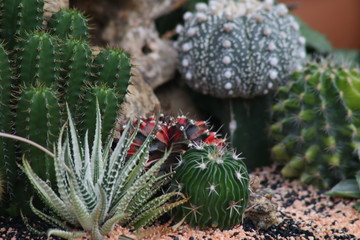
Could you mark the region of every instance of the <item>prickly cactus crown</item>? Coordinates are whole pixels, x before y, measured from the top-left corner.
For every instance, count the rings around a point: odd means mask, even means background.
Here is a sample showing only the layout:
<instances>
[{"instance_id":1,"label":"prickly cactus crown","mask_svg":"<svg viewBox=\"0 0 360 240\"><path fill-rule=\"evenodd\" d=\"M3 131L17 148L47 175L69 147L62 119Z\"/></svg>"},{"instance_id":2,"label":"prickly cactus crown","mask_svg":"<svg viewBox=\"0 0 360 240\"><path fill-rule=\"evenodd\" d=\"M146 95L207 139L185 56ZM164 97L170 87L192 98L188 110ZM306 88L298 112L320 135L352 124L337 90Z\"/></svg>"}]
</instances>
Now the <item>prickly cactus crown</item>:
<instances>
[{"instance_id":1,"label":"prickly cactus crown","mask_svg":"<svg viewBox=\"0 0 360 240\"><path fill-rule=\"evenodd\" d=\"M176 156L190 148L198 144L203 143L220 146L224 145L225 141L224 139L218 137L217 133L210 131L207 121L195 121L184 116L179 116L175 118L174 117L161 115L158 120L157 129L155 129L155 137L151 144L149 160L146 164L151 165L163 156L166 151L172 148L172 155L167 159L166 165L174 163L176 160ZM132 156L138 149L146 138L152 131L156 124L156 117L150 117L148 118L143 118L134 122L135 126L140 120L140 128L128 152L128 156Z\"/></svg>"},{"instance_id":2,"label":"prickly cactus crown","mask_svg":"<svg viewBox=\"0 0 360 240\"><path fill-rule=\"evenodd\" d=\"M182 155L179 165L175 168L176 172L173 178L173 187L178 188L186 196L190 197L189 201L183 205L175 208L175 218L180 219L185 217L185 221L189 224L195 227L205 228L209 227L214 228L229 229L242 222L243 217L242 215L247 205L249 196L249 178L246 167L241 158L233 152L211 145L201 145L189 150Z\"/></svg>"},{"instance_id":3,"label":"prickly cactus crown","mask_svg":"<svg viewBox=\"0 0 360 240\"><path fill-rule=\"evenodd\" d=\"M356 171L360 169L360 163L356 151L359 151L360 105L360 74L358 69L351 69L326 61L319 63L309 63L303 72L295 73L295 81L284 87L280 88L278 95L278 101L273 107L275 118L279 120L271 126L272 135L277 143L271 150L275 159L286 163L281 173L287 177L300 177L302 182L315 185L321 188L329 188L344 178L353 178Z\"/></svg>"},{"instance_id":4,"label":"prickly cactus crown","mask_svg":"<svg viewBox=\"0 0 360 240\"><path fill-rule=\"evenodd\" d=\"M272 0L261 2L257 0L211 0L208 5L204 3L197 4L195 13L186 12L184 16L185 24L177 28L179 35L177 43L179 54L179 69L184 79L190 87L204 94L209 94L216 97L251 97L265 94L283 84L293 71L301 66L302 61L305 57L305 39L299 35L299 25L292 16L288 14L288 8L283 4L273 4Z\"/></svg>"}]
</instances>

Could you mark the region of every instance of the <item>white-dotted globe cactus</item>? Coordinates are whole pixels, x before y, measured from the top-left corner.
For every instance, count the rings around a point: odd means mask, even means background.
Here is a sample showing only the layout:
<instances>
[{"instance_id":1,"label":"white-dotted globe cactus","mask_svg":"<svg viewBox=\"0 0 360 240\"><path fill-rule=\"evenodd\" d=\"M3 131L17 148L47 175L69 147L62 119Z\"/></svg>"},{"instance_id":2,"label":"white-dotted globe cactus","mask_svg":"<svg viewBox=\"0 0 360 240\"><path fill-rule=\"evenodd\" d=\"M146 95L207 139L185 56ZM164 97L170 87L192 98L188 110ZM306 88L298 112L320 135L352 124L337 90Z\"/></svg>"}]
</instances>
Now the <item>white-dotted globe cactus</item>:
<instances>
[{"instance_id":1,"label":"white-dotted globe cactus","mask_svg":"<svg viewBox=\"0 0 360 240\"><path fill-rule=\"evenodd\" d=\"M186 12L184 16L184 26L178 26L176 31L180 34L177 43L179 55L179 70L189 86L201 93L223 98L234 97L241 97L248 98L265 94L283 84L289 76L295 69L300 68L305 55L305 39L299 34L299 26L293 16L289 15L287 7L283 4L274 4L272 0L261 1L255 0L210 0L209 4L201 3L197 4L195 13Z\"/></svg>"}]
</instances>

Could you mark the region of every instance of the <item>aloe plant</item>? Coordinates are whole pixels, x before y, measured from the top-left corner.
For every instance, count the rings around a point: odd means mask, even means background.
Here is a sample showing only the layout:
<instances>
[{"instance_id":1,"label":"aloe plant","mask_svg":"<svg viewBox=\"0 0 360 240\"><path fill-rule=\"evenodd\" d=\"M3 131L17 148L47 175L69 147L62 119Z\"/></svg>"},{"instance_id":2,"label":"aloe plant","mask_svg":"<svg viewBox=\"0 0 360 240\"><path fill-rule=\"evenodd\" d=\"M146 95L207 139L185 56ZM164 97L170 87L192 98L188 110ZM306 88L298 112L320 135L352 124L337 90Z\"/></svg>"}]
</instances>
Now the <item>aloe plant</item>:
<instances>
[{"instance_id":1,"label":"aloe plant","mask_svg":"<svg viewBox=\"0 0 360 240\"><path fill-rule=\"evenodd\" d=\"M163 157L148 170L144 171L145 164L148 159L151 140L155 137L152 131L137 152L129 158L125 157L137 133L139 126L132 130L132 124L129 122L115 148L111 152L112 138L103 145L102 141L101 116L99 107L97 103L95 135L92 148L89 147L88 132L86 132L83 144L80 142L75 125L68 109L68 122L62 128L53 154L30 140L24 140L53 157L56 176L56 182L57 192L52 189L47 182L42 179L33 171L28 160L24 157L20 168L26 175L34 188L53 215L41 211L35 207L31 198L30 207L35 214L43 220L56 228L47 231L48 236L52 235L70 239L90 234L92 240L100 240L111 231L116 223L139 228L147 225L169 210L187 201L179 192L169 192L156 197L152 197L167 180L171 174L158 176L157 173L170 152L165 153ZM175 202L166 203L172 198L182 196ZM0 132L0 136L7 137L10 136ZM82 229L75 232L74 229ZM11 137L24 141L20 138Z\"/></svg>"}]
</instances>

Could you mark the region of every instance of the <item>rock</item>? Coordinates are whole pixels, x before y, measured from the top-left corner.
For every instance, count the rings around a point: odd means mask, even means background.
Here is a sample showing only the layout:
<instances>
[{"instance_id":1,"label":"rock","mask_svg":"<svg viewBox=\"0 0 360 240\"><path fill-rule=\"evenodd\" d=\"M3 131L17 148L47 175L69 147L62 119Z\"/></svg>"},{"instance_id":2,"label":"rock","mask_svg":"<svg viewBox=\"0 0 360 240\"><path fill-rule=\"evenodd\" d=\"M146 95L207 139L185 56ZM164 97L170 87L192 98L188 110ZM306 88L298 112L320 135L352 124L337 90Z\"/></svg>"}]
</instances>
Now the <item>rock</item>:
<instances>
[{"instance_id":1,"label":"rock","mask_svg":"<svg viewBox=\"0 0 360 240\"><path fill-rule=\"evenodd\" d=\"M140 72L147 83L154 89L173 78L176 70L177 60L177 53L169 40L160 38L155 26L155 19L172 11L174 8L179 6L179 2L185 2L182 0L141 0L107 1L88 0L84 1L74 0L73 6L85 11L92 18L98 32L94 32L94 36L101 36L101 39L93 39L95 44L109 45L111 47L115 47L122 48L136 59Z\"/></svg>"},{"instance_id":2,"label":"rock","mask_svg":"<svg viewBox=\"0 0 360 240\"><path fill-rule=\"evenodd\" d=\"M204 115L197 109L192 101L192 98L187 90L185 83L178 81L171 81L156 89L155 93L160 101L163 113L174 116L181 114L185 115L190 118L196 120L206 120Z\"/></svg>"},{"instance_id":3,"label":"rock","mask_svg":"<svg viewBox=\"0 0 360 240\"><path fill-rule=\"evenodd\" d=\"M50 1L45 1L44 8L44 14L45 18L46 18L50 17L53 13L57 12L62 8L68 8L69 6L69 0L52 0Z\"/></svg>"},{"instance_id":4,"label":"rock","mask_svg":"<svg viewBox=\"0 0 360 240\"><path fill-rule=\"evenodd\" d=\"M268 229L271 225L276 225L280 222L277 217L278 206L275 202L271 201L272 197L274 193L270 190L266 189L259 189L260 185L260 181L259 177L250 174L250 190L251 192L249 202L246 210L245 211L244 218L250 220L254 224L256 228L261 229Z\"/></svg>"},{"instance_id":5,"label":"rock","mask_svg":"<svg viewBox=\"0 0 360 240\"><path fill-rule=\"evenodd\" d=\"M154 93L151 87L143 80L141 75L135 66L132 71L133 75L131 79L132 84L128 88L129 92L126 97L124 102L121 107L118 120L116 124L116 129L121 129L121 125L125 123L130 119L134 119L138 117L144 117L150 115L154 113L160 112L160 103L158 99Z\"/></svg>"}]
</instances>

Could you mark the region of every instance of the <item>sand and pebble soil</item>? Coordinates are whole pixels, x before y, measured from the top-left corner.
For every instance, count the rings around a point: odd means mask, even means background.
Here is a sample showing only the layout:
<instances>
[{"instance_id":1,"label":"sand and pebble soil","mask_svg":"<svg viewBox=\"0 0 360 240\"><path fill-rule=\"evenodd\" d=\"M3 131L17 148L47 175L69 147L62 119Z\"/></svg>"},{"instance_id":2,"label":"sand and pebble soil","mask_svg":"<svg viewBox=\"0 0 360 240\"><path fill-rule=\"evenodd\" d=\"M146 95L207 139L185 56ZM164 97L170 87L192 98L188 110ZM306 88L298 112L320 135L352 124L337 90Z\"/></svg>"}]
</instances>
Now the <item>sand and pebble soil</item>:
<instances>
[{"instance_id":1,"label":"sand and pebble soil","mask_svg":"<svg viewBox=\"0 0 360 240\"><path fill-rule=\"evenodd\" d=\"M329 197L309 186L302 185L296 180L291 181L282 178L279 174L279 168L274 166L270 168L258 169L252 173L260 177L260 189L267 188L273 192L272 201L278 205L277 218L278 223L265 230L260 230L250 221L245 221L244 224L227 231L213 230L202 231L191 228L186 225L182 225L174 230L170 227L161 226L153 227L141 233L148 236L144 239L184 240L213 240L240 239L244 240L261 239L287 239L291 240L300 239L332 239L337 240L343 239L360 240L360 214L352 206L357 200ZM20 219L16 218L8 218L0 217L0 240L33 239L47 239L46 236L40 236L32 234L28 231ZM117 227L108 238L109 240L118 239L136 239L135 235L127 229ZM32 223L38 226L40 223Z\"/></svg>"}]
</instances>

